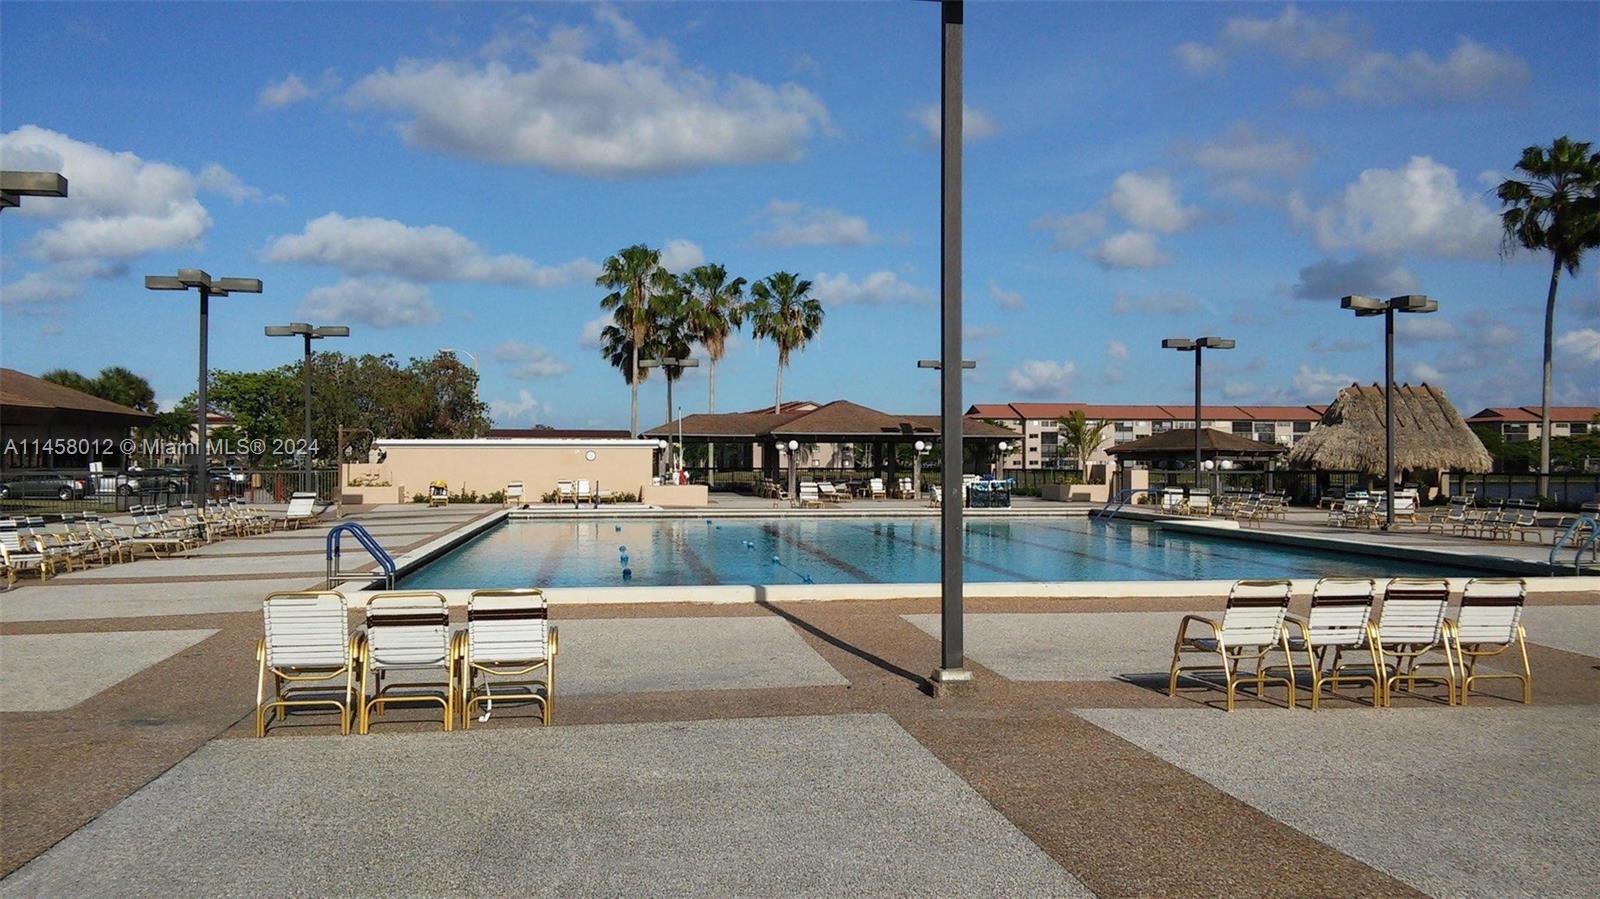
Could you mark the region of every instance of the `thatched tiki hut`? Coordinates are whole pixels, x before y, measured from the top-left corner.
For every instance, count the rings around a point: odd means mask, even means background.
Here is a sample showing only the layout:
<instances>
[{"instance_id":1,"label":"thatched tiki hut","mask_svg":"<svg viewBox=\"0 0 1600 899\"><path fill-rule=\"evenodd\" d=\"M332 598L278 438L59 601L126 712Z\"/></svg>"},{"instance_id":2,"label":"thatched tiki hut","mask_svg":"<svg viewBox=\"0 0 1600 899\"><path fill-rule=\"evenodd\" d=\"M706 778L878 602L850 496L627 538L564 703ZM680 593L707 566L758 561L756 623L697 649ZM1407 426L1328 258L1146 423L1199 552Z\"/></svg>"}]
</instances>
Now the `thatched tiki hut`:
<instances>
[{"instance_id":1,"label":"thatched tiki hut","mask_svg":"<svg viewBox=\"0 0 1600 899\"><path fill-rule=\"evenodd\" d=\"M1402 385L1394 390L1394 453L1397 476L1405 481L1405 472L1489 472L1493 458L1440 389L1424 384L1417 387ZM1354 384L1342 389L1323 415L1322 422L1294 446L1287 459L1292 467L1328 471L1358 471L1381 478L1385 470L1385 417L1383 389L1376 384L1366 387Z\"/></svg>"}]
</instances>

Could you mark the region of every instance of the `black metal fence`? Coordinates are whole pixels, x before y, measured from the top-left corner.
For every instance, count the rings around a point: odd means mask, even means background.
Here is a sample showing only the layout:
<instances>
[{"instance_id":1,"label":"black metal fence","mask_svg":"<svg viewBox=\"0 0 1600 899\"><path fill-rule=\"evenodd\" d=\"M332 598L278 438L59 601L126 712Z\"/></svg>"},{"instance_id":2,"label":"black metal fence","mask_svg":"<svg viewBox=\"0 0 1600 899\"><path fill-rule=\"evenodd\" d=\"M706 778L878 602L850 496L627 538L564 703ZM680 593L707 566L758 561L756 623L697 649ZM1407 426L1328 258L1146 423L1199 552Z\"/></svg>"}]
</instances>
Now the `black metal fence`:
<instances>
[{"instance_id":1,"label":"black metal fence","mask_svg":"<svg viewBox=\"0 0 1600 899\"><path fill-rule=\"evenodd\" d=\"M174 470L134 470L123 476L112 473L92 475L58 472L47 473L87 483L91 489L80 495L74 489L70 498L63 499L54 491L28 486L29 479L39 476L41 472L6 472L0 480L12 488L0 501L0 517L30 514L97 512L123 512L136 505L175 505L193 498L194 472ZM208 479L207 494L210 499L236 498L252 504L287 503L292 494L298 492L316 492L319 502L333 502L337 499L338 470L328 469L309 472L280 470L217 472ZM131 486L129 477L138 484L137 489Z\"/></svg>"}]
</instances>

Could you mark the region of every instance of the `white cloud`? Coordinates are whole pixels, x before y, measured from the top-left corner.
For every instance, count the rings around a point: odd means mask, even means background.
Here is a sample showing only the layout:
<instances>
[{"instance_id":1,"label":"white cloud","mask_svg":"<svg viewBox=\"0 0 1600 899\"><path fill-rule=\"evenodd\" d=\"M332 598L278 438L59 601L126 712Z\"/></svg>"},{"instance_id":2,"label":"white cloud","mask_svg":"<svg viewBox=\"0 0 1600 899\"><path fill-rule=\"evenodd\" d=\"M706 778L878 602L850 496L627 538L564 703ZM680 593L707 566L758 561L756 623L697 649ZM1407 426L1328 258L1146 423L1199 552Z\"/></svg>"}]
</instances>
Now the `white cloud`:
<instances>
[{"instance_id":1,"label":"white cloud","mask_svg":"<svg viewBox=\"0 0 1600 899\"><path fill-rule=\"evenodd\" d=\"M1105 343L1105 355L1107 360L1102 369L1102 381L1107 384L1120 384L1126 382L1126 372L1123 363L1128 359L1129 353L1127 346L1122 341L1113 339Z\"/></svg>"},{"instance_id":2,"label":"white cloud","mask_svg":"<svg viewBox=\"0 0 1600 899\"><path fill-rule=\"evenodd\" d=\"M1077 366L1070 361L1027 360L1021 366L1008 372L1006 380L1008 387L1016 393L1026 397L1064 396L1075 378Z\"/></svg>"},{"instance_id":3,"label":"white cloud","mask_svg":"<svg viewBox=\"0 0 1600 899\"><path fill-rule=\"evenodd\" d=\"M1385 296L1416 292L1421 283L1412 272L1394 260L1373 256L1362 255L1346 261L1326 259L1300 269L1298 282L1292 286L1291 293L1295 298L1325 300L1354 294Z\"/></svg>"},{"instance_id":4,"label":"white cloud","mask_svg":"<svg viewBox=\"0 0 1600 899\"><path fill-rule=\"evenodd\" d=\"M1002 308L1015 310L1025 308L1026 302L1020 293L1001 288L995 282L991 281L988 286L988 295Z\"/></svg>"},{"instance_id":5,"label":"white cloud","mask_svg":"<svg viewBox=\"0 0 1600 899\"><path fill-rule=\"evenodd\" d=\"M346 278L335 285L315 288L307 292L299 308L300 314L314 320L329 320L362 324L381 329L436 323L441 320L441 315L430 299L427 287L383 277Z\"/></svg>"},{"instance_id":6,"label":"white cloud","mask_svg":"<svg viewBox=\"0 0 1600 899\"><path fill-rule=\"evenodd\" d=\"M1345 15L1324 19L1303 13L1291 3L1274 19L1258 19L1243 17L1229 20L1223 31L1224 42L1234 46L1256 46L1264 48L1283 58L1301 62L1315 61L1336 62L1347 59L1364 40Z\"/></svg>"},{"instance_id":7,"label":"white cloud","mask_svg":"<svg viewBox=\"0 0 1600 899\"><path fill-rule=\"evenodd\" d=\"M1095 249L1092 256L1103 267L1117 269L1148 269L1160 267L1171 263L1171 257L1160 250L1154 235L1136 231L1127 231L1108 238Z\"/></svg>"},{"instance_id":8,"label":"white cloud","mask_svg":"<svg viewBox=\"0 0 1600 899\"><path fill-rule=\"evenodd\" d=\"M965 341L973 342L991 339L1002 335L1006 331L998 325L968 325L963 328L963 337Z\"/></svg>"},{"instance_id":9,"label":"white cloud","mask_svg":"<svg viewBox=\"0 0 1600 899\"><path fill-rule=\"evenodd\" d=\"M1395 330L1398 338L1405 342L1444 342L1458 340L1462 335L1452 322L1436 315L1397 315Z\"/></svg>"},{"instance_id":10,"label":"white cloud","mask_svg":"<svg viewBox=\"0 0 1600 899\"><path fill-rule=\"evenodd\" d=\"M1256 395L1258 390L1255 385L1245 382L1229 382L1223 385L1222 392L1223 397L1228 400L1239 400Z\"/></svg>"},{"instance_id":11,"label":"white cloud","mask_svg":"<svg viewBox=\"0 0 1600 899\"><path fill-rule=\"evenodd\" d=\"M1199 209L1182 205L1179 189L1169 176L1161 173L1126 172L1114 180L1107 202L1124 220L1138 229L1168 233L1180 232L1190 227L1202 214Z\"/></svg>"},{"instance_id":12,"label":"white cloud","mask_svg":"<svg viewBox=\"0 0 1600 899\"><path fill-rule=\"evenodd\" d=\"M1454 170L1427 157L1414 157L1401 169L1365 169L1341 196L1316 209L1297 193L1290 197L1290 212L1296 221L1310 228L1320 246L1328 250L1353 248L1377 255L1389 256L1407 251L1446 257L1480 257L1494 254L1501 229L1496 215L1479 200L1467 196L1460 190Z\"/></svg>"},{"instance_id":13,"label":"white cloud","mask_svg":"<svg viewBox=\"0 0 1600 899\"><path fill-rule=\"evenodd\" d=\"M1325 368L1313 369L1308 365L1302 364L1290 382L1294 389L1302 398L1310 401L1331 402L1336 395L1338 390L1355 382L1354 376L1341 373L1333 373Z\"/></svg>"},{"instance_id":14,"label":"white cloud","mask_svg":"<svg viewBox=\"0 0 1600 899\"><path fill-rule=\"evenodd\" d=\"M771 200L761 213L766 229L756 235L756 240L765 245L777 247L808 246L858 246L876 243L879 239L872 231L864 218L847 214L837 209L812 207L800 202Z\"/></svg>"},{"instance_id":15,"label":"white cloud","mask_svg":"<svg viewBox=\"0 0 1600 899\"><path fill-rule=\"evenodd\" d=\"M1389 105L1410 101L1466 101L1496 96L1527 84L1531 78L1528 63L1509 51L1494 51L1463 36L1448 56L1439 61L1423 51L1413 51L1402 56L1384 52L1370 52L1356 59L1336 82L1335 89L1338 94L1354 100Z\"/></svg>"},{"instance_id":16,"label":"white cloud","mask_svg":"<svg viewBox=\"0 0 1600 899\"><path fill-rule=\"evenodd\" d=\"M1174 50L1174 54L1182 65L1193 74L1207 74L1221 70L1224 66L1223 56L1217 49L1198 42L1189 41L1179 44Z\"/></svg>"},{"instance_id":17,"label":"white cloud","mask_svg":"<svg viewBox=\"0 0 1600 899\"><path fill-rule=\"evenodd\" d=\"M607 314L586 321L581 330L578 343L583 348L600 348L602 339L601 333L605 326L612 323L612 316Z\"/></svg>"},{"instance_id":18,"label":"white cloud","mask_svg":"<svg viewBox=\"0 0 1600 899\"><path fill-rule=\"evenodd\" d=\"M812 294L825 304L840 305L882 305L894 302L922 302L932 299L932 292L928 289L905 283L892 271L880 270L867 275L859 281L854 281L845 273L835 275L819 272L811 279L813 283Z\"/></svg>"},{"instance_id":19,"label":"white cloud","mask_svg":"<svg viewBox=\"0 0 1600 899\"><path fill-rule=\"evenodd\" d=\"M268 198L261 189L246 184L234 174L221 165L213 162L202 168L197 179L200 188L209 192L221 194L236 203L269 201L277 203L284 203L284 197L277 195Z\"/></svg>"},{"instance_id":20,"label":"white cloud","mask_svg":"<svg viewBox=\"0 0 1600 899\"><path fill-rule=\"evenodd\" d=\"M1047 230L1055 233L1052 249L1077 249L1104 233L1107 227L1106 216L1102 213L1095 210L1076 213L1041 216L1033 222L1032 227L1036 230Z\"/></svg>"},{"instance_id":21,"label":"white cloud","mask_svg":"<svg viewBox=\"0 0 1600 899\"><path fill-rule=\"evenodd\" d=\"M668 239L663 246L660 257L660 264L671 273L682 274L704 263L705 257L703 250L699 245L686 239Z\"/></svg>"},{"instance_id":22,"label":"white cloud","mask_svg":"<svg viewBox=\"0 0 1600 899\"><path fill-rule=\"evenodd\" d=\"M1445 374L1439 369L1427 363L1419 362L1411 365L1410 370L1411 378L1416 381L1424 383L1439 384L1446 380Z\"/></svg>"},{"instance_id":23,"label":"white cloud","mask_svg":"<svg viewBox=\"0 0 1600 899\"><path fill-rule=\"evenodd\" d=\"M74 299L82 295L82 280L60 277L46 270L27 273L22 277L5 284L0 290L0 304L13 307L50 305Z\"/></svg>"},{"instance_id":24,"label":"white cloud","mask_svg":"<svg viewBox=\"0 0 1600 899\"><path fill-rule=\"evenodd\" d=\"M1138 296L1120 292L1113 299L1111 312L1115 315L1121 316L1134 314L1141 315L1187 315L1196 313L1202 310L1201 304L1190 294L1183 292L1164 292Z\"/></svg>"},{"instance_id":25,"label":"white cloud","mask_svg":"<svg viewBox=\"0 0 1600 899\"><path fill-rule=\"evenodd\" d=\"M491 354L493 361L510 364L510 377L521 380L561 376L572 370L570 365L554 356L548 348L513 339L504 341L495 347Z\"/></svg>"},{"instance_id":26,"label":"white cloud","mask_svg":"<svg viewBox=\"0 0 1600 899\"><path fill-rule=\"evenodd\" d=\"M312 98L312 90L297 74L291 73L279 82L270 83L261 89L258 95L258 107L264 109L274 109L284 107Z\"/></svg>"},{"instance_id":27,"label":"white cloud","mask_svg":"<svg viewBox=\"0 0 1600 899\"><path fill-rule=\"evenodd\" d=\"M1557 339L1557 347L1563 352L1571 355L1589 365L1600 364L1600 331L1592 328L1583 328L1567 332Z\"/></svg>"},{"instance_id":28,"label":"white cloud","mask_svg":"<svg viewBox=\"0 0 1600 899\"><path fill-rule=\"evenodd\" d=\"M612 32L621 58L604 61L587 58L589 43L584 29L566 29L559 40L526 44L532 66L519 69L497 58L482 62L402 60L364 76L345 96L351 105L395 111L403 118L397 129L409 146L507 164L531 165L579 175L618 177L694 170L716 165L796 161L813 131L831 128L826 107L814 93L793 83L771 84L735 73L720 77L681 64L668 43L646 41L632 24L610 7L597 7L594 16Z\"/></svg>"},{"instance_id":29,"label":"white cloud","mask_svg":"<svg viewBox=\"0 0 1600 899\"><path fill-rule=\"evenodd\" d=\"M70 195L66 198L23 204L14 214L59 219L61 223L34 236L27 249L32 255L51 261L97 258L130 259L151 251L193 246L207 233L213 220L196 197L197 181L189 171L163 163L146 161L131 152L116 153L37 126L26 125L0 136L0 158L7 169L58 171L68 178Z\"/></svg>"},{"instance_id":30,"label":"white cloud","mask_svg":"<svg viewBox=\"0 0 1600 899\"><path fill-rule=\"evenodd\" d=\"M964 144L984 139L992 136L998 132L998 125L988 113L964 103L962 110L962 139ZM931 144L936 145L942 140L942 118L941 109L938 104L928 104L911 112L909 116L922 127L924 136Z\"/></svg>"},{"instance_id":31,"label":"white cloud","mask_svg":"<svg viewBox=\"0 0 1600 899\"><path fill-rule=\"evenodd\" d=\"M1277 205L1282 203L1282 189L1271 190L1261 182L1276 179L1293 179L1303 171L1313 157L1312 151L1297 141L1287 138L1269 138L1261 136L1247 123L1238 123L1217 139L1196 144L1181 143L1175 148L1176 152L1210 174L1212 193L1241 202L1258 205Z\"/></svg>"},{"instance_id":32,"label":"white cloud","mask_svg":"<svg viewBox=\"0 0 1600 899\"><path fill-rule=\"evenodd\" d=\"M538 423L537 418L550 412L552 407L535 399L528 390L522 389L515 400L493 399L489 400L490 412L496 424L501 426L514 425L531 426Z\"/></svg>"},{"instance_id":33,"label":"white cloud","mask_svg":"<svg viewBox=\"0 0 1600 899\"><path fill-rule=\"evenodd\" d=\"M385 218L347 218L335 212L308 222L302 233L277 237L266 248L264 256L268 261L335 266L352 275L385 274L426 282L457 281L495 283L534 287L552 287L596 277L600 266L583 258L556 266L541 266L526 258L513 255L490 256L474 242L450 228L436 225L412 226Z\"/></svg>"},{"instance_id":34,"label":"white cloud","mask_svg":"<svg viewBox=\"0 0 1600 899\"><path fill-rule=\"evenodd\" d=\"M1106 355L1113 360L1122 361L1127 359L1129 354L1126 344L1119 340L1111 340L1106 343L1105 348Z\"/></svg>"}]
</instances>

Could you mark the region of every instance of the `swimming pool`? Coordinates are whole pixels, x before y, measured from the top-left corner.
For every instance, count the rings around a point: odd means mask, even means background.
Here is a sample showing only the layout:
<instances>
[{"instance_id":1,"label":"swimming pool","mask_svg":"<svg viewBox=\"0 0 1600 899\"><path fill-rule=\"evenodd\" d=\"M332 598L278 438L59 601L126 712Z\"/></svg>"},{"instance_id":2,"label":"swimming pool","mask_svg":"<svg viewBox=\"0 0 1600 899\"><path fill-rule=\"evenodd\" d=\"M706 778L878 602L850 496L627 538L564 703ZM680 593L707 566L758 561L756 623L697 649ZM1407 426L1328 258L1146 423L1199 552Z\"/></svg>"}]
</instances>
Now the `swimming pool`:
<instances>
[{"instance_id":1,"label":"swimming pool","mask_svg":"<svg viewBox=\"0 0 1600 899\"><path fill-rule=\"evenodd\" d=\"M403 578L403 587L434 589L519 586L572 587L651 585L924 583L940 581L939 525L936 519L840 519L795 517L774 519L507 520ZM965 579L972 582L1202 580L1359 575L1469 576L1483 572L1369 556L1321 552L1182 534L1132 522L1096 522L1085 519L968 519L964 528Z\"/></svg>"}]
</instances>

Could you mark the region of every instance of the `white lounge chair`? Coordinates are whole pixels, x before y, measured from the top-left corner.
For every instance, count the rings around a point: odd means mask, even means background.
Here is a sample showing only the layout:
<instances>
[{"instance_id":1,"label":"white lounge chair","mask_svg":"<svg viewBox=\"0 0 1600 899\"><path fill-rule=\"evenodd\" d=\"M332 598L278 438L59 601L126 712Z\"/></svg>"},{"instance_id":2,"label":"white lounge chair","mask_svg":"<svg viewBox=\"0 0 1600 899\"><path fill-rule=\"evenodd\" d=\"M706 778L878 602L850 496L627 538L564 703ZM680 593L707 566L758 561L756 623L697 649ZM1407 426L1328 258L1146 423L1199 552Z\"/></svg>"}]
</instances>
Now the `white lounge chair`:
<instances>
[{"instance_id":1,"label":"white lounge chair","mask_svg":"<svg viewBox=\"0 0 1600 899\"><path fill-rule=\"evenodd\" d=\"M1445 684L1447 705L1455 704L1455 662L1451 645L1446 633L1445 614L1449 599L1448 582L1442 578L1393 578L1387 586L1377 630L1384 683L1385 705L1391 704L1393 694L1402 680L1406 682L1406 691L1415 693L1417 681ZM1445 667L1445 675L1424 675L1419 670ZM1443 652L1442 662L1427 657L1436 652Z\"/></svg>"},{"instance_id":2,"label":"white lounge chair","mask_svg":"<svg viewBox=\"0 0 1600 899\"><path fill-rule=\"evenodd\" d=\"M882 478L872 478L869 482L869 494L872 499L877 500L887 499L888 495Z\"/></svg>"},{"instance_id":3,"label":"white lounge chair","mask_svg":"<svg viewBox=\"0 0 1600 899\"><path fill-rule=\"evenodd\" d=\"M286 707L333 707L340 711L340 734L349 734L355 694L356 641L349 636L346 601L341 593L326 591L273 593L263 602L264 636L257 644L258 686L255 714L256 736L264 737L269 711L282 721ZM269 698L267 680L270 673L273 688Z\"/></svg>"},{"instance_id":4,"label":"white lounge chair","mask_svg":"<svg viewBox=\"0 0 1600 899\"><path fill-rule=\"evenodd\" d=\"M524 491L524 483L520 482L510 482L507 486L504 493L504 500L506 505L516 506L523 503Z\"/></svg>"},{"instance_id":5,"label":"white lounge chair","mask_svg":"<svg viewBox=\"0 0 1600 899\"><path fill-rule=\"evenodd\" d=\"M574 489L573 482L569 480L558 480L556 489L557 501L558 504L566 504L574 501Z\"/></svg>"},{"instance_id":6,"label":"white lounge chair","mask_svg":"<svg viewBox=\"0 0 1600 899\"><path fill-rule=\"evenodd\" d=\"M1531 674L1521 616L1525 604L1526 586L1524 580L1507 578L1477 578L1468 582L1464 588L1456 619L1448 624L1449 634L1455 645L1455 656L1463 671L1458 698L1465 706L1474 680L1511 679L1520 681L1522 688L1522 703L1531 704ZM1475 673L1475 666L1480 659L1498 657L1514 647L1517 651L1520 671Z\"/></svg>"},{"instance_id":7,"label":"white lounge chair","mask_svg":"<svg viewBox=\"0 0 1600 899\"><path fill-rule=\"evenodd\" d=\"M1207 516L1211 514L1212 508L1210 491L1202 489L1190 490L1185 510L1189 515Z\"/></svg>"},{"instance_id":8,"label":"white lounge chair","mask_svg":"<svg viewBox=\"0 0 1600 899\"><path fill-rule=\"evenodd\" d=\"M540 706L542 723L549 726L553 712L556 656L559 650L558 628L550 624L543 592L536 589L474 590L469 601L467 627L456 635L454 655L460 667L457 677L462 727L469 730L474 709L479 704L535 702Z\"/></svg>"},{"instance_id":9,"label":"white lounge chair","mask_svg":"<svg viewBox=\"0 0 1600 899\"><path fill-rule=\"evenodd\" d=\"M1343 682L1364 683L1371 687L1373 707L1383 705L1382 662L1371 618L1375 600L1373 579L1326 577L1318 580L1313 590L1309 617L1287 616L1286 621L1300 636L1289 638L1290 649L1305 653L1311 681L1311 709L1317 711L1324 686L1336 692ZM1345 652L1356 658L1353 666L1345 661Z\"/></svg>"},{"instance_id":10,"label":"white lounge chair","mask_svg":"<svg viewBox=\"0 0 1600 899\"><path fill-rule=\"evenodd\" d=\"M1230 591L1221 622L1199 615L1186 615L1180 623L1169 674L1169 696L1176 696L1179 677L1202 680L1189 672L1206 671L1222 674L1224 680L1227 711L1233 711L1235 691L1244 678L1238 670L1241 662L1252 661L1257 698L1263 698L1266 682L1281 683L1287 687L1287 707L1296 707L1295 672L1284 625L1291 594L1291 583L1286 580L1246 581L1235 582ZM1273 676L1266 662L1268 655L1275 651L1283 652L1287 676ZM1184 665L1184 656L1196 653L1216 659L1217 664ZM1209 630L1194 636L1189 633L1190 624L1203 624Z\"/></svg>"},{"instance_id":11,"label":"white lounge chair","mask_svg":"<svg viewBox=\"0 0 1600 899\"><path fill-rule=\"evenodd\" d=\"M281 522L284 529L297 529L306 524L315 522L319 516L314 507L317 494L309 492L297 492L292 495L287 509Z\"/></svg>"},{"instance_id":12,"label":"white lounge chair","mask_svg":"<svg viewBox=\"0 0 1600 899\"><path fill-rule=\"evenodd\" d=\"M575 503L581 506L584 502L592 502L594 497L589 479L579 479L576 484L575 493Z\"/></svg>"},{"instance_id":13,"label":"white lounge chair","mask_svg":"<svg viewBox=\"0 0 1600 899\"><path fill-rule=\"evenodd\" d=\"M32 571L37 573L41 580L46 580L54 573L52 560L45 554L37 549L31 536L25 545L14 521L0 521L0 548L4 553L3 559L10 576L8 580L14 582L16 574Z\"/></svg>"},{"instance_id":14,"label":"white lounge chair","mask_svg":"<svg viewBox=\"0 0 1600 899\"><path fill-rule=\"evenodd\" d=\"M455 694L455 668L451 648L448 609L444 595L432 591L381 592L368 599L365 629L358 639L357 658L361 668L359 733L368 734L372 712L383 715L386 703L436 702L442 705L444 730L452 731ZM446 674L444 683L421 683L409 681L384 685L385 675L391 672L428 670L441 669Z\"/></svg>"},{"instance_id":15,"label":"white lounge chair","mask_svg":"<svg viewBox=\"0 0 1600 899\"><path fill-rule=\"evenodd\" d=\"M912 479L903 477L898 479L898 497L901 499L916 499L916 494L913 488Z\"/></svg>"},{"instance_id":16,"label":"white lounge chair","mask_svg":"<svg viewBox=\"0 0 1600 899\"><path fill-rule=\"evenodd\" d=\"M819 487L815 482L801 482L798 487L797 505L801 508L820 508L823 504Z\"/></svg>"},{"instance_id":17,"label":"white lounge chair","mask_svg":"<svg viewBox=\"0 0 1600 899\"><path fill-rule=\"evenodd\" d=\"M1171 514L1180 514L1185 505L1185 499L1183 489L1179 487L1165 487L1160 494L1160 511Z\"/></svg>"}]
</instances>

